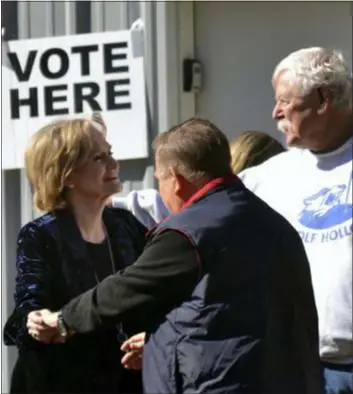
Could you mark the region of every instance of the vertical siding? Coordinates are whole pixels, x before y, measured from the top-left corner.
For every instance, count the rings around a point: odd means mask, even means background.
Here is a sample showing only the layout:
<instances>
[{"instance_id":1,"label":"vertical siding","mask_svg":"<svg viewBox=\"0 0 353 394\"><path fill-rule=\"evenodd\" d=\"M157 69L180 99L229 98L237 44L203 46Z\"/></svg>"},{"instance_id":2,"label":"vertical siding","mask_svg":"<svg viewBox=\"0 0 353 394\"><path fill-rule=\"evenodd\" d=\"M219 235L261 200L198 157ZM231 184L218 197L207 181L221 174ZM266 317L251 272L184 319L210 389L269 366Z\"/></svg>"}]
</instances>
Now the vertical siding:
<instances>
[{"instance_id":1,"label":"vertical siding","mask_svg":"<svg viewBox=\"0 0 353 394\"><path fill-rule=\"evenodd\" d=\"M14 305L13 296L15 273L15 255L17 235L21 226L21 213L19 208L21 204L20 179L20 170L2 170L2 189L1 202L2 206L1 213L2 228L1 253L2 264L1 265L1 294L2 322L5 323L7 317L12 310ZM3 1L1 17L2 21L2 27L5 27L5 39L12 40L18 38L17 18L18 10L18 3L15 1ZM9 383L12 370L17 357L17 352L15 348L4 346L2 341L2 392L5 393L9 392Z\"/></svg>"},{"instance_id":2,"label":"vertical siding","mask_svg":"<svg viewBox=\"0 0 353 394\"><path fill-rule=\"evenodd\" d=\"M24 1L12 1L2 1L2 26L6 27L6 39L14 39L37 38L79 33L120 30L129 28L132 22L141 16L141 6L139 2L68 1L52 1L48 2ZM2 202L3 206L2 225L3 230L2 269L2 297L3 323L13 308L13 298L15 267L16 241L20 227L37 215L32 208L32 194L23 170L8 170L3 172ZM124 182L123 194L131 190L153 186L153 165L152 158L140 160L129 160L121 163L121 177ZM2 392L9 392L9 386L10 376L16 356L16 350L12 348L5 348L2 344L3 356L2 381ZM155 72L151 69L153 65L153 45L146 45L152 50L147 56L146 65L148 74L145 78L155 77ZM147 81L147 90L153 97L156 81ZM148 9L147 15L150 16L154 5L143 5L144 9ZM151 40L151 29L147 35ZM152 115L154 110L150 108ZM149 124L153 126L153 121Z\"/></svg>"},{"instance_id":3,"label":"vertical siding","mask_svg":"<svg viewBox=\"0 0 353 394\"><path fill-rule=\"evenodd\" d=\"M20 181L20 170L7 170L2 172L2 192L1 201L2 207L1 211L2 229L1 252L1 300L2 322L4 324L7 318L12 311L14 305L13 296L15 280L16 257L15 256L17 235L21 226L21 212L19 208L21 200ZM17 357L17 350L13 347L5 347L2 341L2 393L9 393L9 383L12 370Z\"/></svg>"},{"instance_id":4,"label":"vertical siding","mask_svg":"<svg viewBox=\"0 0 353 394\"><path fill-rule=\"evenodd\" d=\"M117 2L91 1L91 30L95 32L104 31L110 31L126 29L130 28L132 22L139 18L141 15L141 6L140 2L126 1ZM152 187L151 180L152 179L150 170L153 163L150 157L149 159L130 160L122 161L120 164L120 175L124 185L122 194L126 194L131 190L144 188L147 187Z\"/></svg>"},{"instance_id":5,"label":"vertical siding","mask_svg":"<svg viewBox=\"0 0 353 394\"><path fill-rule=\"evenodd\" d=\"M141 13L140 8L140 3L132 1L111 2L99 1L78 1L76 2L64 1L40 2L31 1L27 2L18 2L19 38L36 38L69 34L119 30L124 29L128 29L133 21L140 17ZM147 159L131 160L121 162L121 177L124 182L123 195L131 190L154 186L151 183L151 178L149 169L152 164L151 157ZM23 186L25 189L25 181L23 180Z\"/></svg>"},{"instance_id":6,"label":"vertical siding","mask_svg":"<svg viewBox=\"0 0 353 394\"><path fill-rule=\"evenodd\" d=\"M6 29L6 37L4 37L8 40L16 39L18 38L17 25L17 13L18 5L17 1L2 1L1 6L1 27L5 27Z\"/></svg>"}]
</instances>

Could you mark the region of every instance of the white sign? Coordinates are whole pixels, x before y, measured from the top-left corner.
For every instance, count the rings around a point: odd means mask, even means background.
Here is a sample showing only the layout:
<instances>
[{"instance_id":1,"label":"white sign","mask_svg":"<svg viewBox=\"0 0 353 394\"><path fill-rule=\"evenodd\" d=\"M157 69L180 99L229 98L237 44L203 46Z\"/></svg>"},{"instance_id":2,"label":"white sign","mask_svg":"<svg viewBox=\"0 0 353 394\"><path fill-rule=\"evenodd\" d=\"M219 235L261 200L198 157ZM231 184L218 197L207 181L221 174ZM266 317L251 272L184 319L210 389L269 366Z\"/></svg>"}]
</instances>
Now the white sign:
<instances>
[{"instance_id":1,"label":"white sign","mask_svg":"<svg viewBox=\"0 0 353 394\"><path fill-rule=\"evenodd\" d=\"M132 52L131 31L118 31L80 35L11 41L7 42L6 65L3 58L2 74L2 169L24 168L24 151L31 136L44 125L57 119L65 117L86 117L93 112L101 112L108 129L107 139L112 144L114 154L119 160L128 159L144 158L148 156L148 144L144 70L142 57L134 57Z\"/></svg>"}]
</instances>

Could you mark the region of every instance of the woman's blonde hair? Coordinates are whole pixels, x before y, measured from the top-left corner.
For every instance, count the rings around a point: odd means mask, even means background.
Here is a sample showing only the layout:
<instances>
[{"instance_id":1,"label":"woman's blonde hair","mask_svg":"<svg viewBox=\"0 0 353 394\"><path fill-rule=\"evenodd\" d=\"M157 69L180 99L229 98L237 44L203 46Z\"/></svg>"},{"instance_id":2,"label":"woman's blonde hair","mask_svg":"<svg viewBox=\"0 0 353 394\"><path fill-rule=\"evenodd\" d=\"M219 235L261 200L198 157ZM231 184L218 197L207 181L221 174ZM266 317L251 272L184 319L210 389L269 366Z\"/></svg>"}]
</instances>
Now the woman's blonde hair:
<instances>
[{"instance_id":1,"label":"woman's blonde hair","mask_svg":"<svg viewBox=\"0 0 353 394\"><path fill-rule=\"evenodd\" d=\"M48 212L66 207L65 195L65 182L68 176L75 170L81 166L85 165L96 145L94 135L98 132L106 133L106 126L100 114L94 114L91 119L60 120L45 126L33 135L25 152L25 162L26 174L34 189L34 205L38 210Z\"/></svg>"},{"instance_id":2,"label":"woman's blonde hair","mask_svg":"<svg viewBox=\"0 0 353 394\"><path fill-rule=\"evenodd\" d=\"M247 168L258 165L275 155L285 151L284 147L275 139L263 132L257 131L246 131L237 137L231 144L231 153L232 159L231 163L233 172L238 173Z\"/></svg>"}]
</instances>

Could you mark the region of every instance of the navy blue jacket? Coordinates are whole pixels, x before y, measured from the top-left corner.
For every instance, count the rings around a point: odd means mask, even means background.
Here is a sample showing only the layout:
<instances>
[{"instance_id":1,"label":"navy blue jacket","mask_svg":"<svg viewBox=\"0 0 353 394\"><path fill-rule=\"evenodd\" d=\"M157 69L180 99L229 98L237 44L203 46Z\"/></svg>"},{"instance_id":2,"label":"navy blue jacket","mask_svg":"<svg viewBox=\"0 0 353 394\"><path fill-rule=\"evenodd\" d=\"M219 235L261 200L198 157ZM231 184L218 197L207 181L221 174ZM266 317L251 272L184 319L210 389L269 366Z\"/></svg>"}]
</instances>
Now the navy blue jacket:
<instances>
[{"instance_id":1,"label":"navy blue jacket","mask_svg":"<svg viewBox=\"0 0 353 394\"><path fill-rule=\"evenodd\" d=\"M200 264L200 280L190 297L171 311L151 334L144 350L143 367L144 390L147 394L160 393L208 393L219 394L234 393L318 394L322 393L320 365L318 349L318 322L308 261L301 240L296 232L287 221L244 187L236 177L213 180L197 194L179 214L167 218L152 232L151 237L171 229L185 234L197 250Z\"/></svg>"}]
</instances>

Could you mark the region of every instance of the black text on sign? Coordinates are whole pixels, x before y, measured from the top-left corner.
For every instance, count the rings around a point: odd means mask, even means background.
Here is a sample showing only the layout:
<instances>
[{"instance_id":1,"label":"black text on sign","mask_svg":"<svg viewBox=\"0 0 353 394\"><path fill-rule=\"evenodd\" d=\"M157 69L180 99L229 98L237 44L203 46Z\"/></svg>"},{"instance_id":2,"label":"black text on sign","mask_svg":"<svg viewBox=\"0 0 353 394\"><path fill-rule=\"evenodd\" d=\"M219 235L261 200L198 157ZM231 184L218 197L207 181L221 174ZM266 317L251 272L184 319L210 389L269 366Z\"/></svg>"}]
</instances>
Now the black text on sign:
<instances>
[{"instance_id":1,"label":"black text on sign","mask_svg":"<svg viewBox=\"0 0 353 394\"><path fill-rule=\"evenodd\" d=\"M89 106L92 111L106 111L131 109L129 67L126 63L128 46L127 42L117 42L100 45L90 45L74 46L67 50L63 48L49 48L40 53L37 49L28 51L24 64L20 64L17 52L9 52L8 57L19 84L24 83L29 87L24 91L18 88L10 89L11 119L19 119L21 107L29 107L30 117L64 115L72 112L76 114L84 112L84 105ZM34 68L38 68L42 78L49 82L39 89L31 78ZM97 75L94 75L92 64L96 61L101 61L101 69L104 76L104 86L97 82ZM73 63L75 68L79 67L79 76L74 78L69 78ZM68 101L68 94L72 94L73 107L70 112ZM83 81L79 81L78 77L82 77Z\"/></svg>"}]
</instances>

